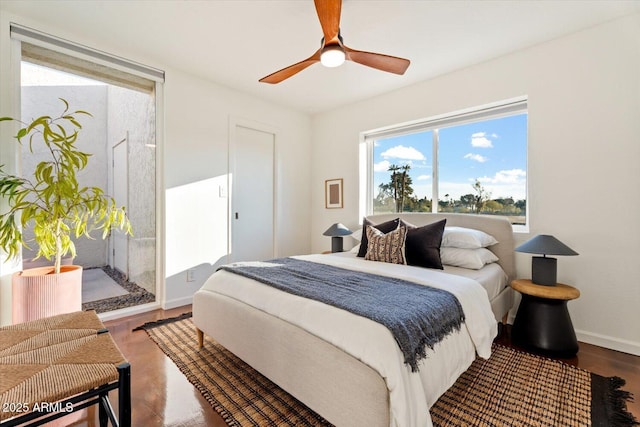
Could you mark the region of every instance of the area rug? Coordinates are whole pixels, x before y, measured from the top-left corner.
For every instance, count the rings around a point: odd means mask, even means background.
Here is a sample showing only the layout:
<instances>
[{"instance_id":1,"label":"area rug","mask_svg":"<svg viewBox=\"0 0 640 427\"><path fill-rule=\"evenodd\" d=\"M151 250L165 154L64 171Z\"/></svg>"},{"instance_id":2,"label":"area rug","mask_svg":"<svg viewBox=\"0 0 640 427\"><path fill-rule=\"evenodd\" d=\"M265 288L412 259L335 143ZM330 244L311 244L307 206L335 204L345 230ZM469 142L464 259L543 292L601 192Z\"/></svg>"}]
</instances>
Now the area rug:
<instances>
[{"instance_id":1,"label":"area rug","mask_svg":"<svg viewBox=\"0 0 640 427\"><path fill-rule=\"evenodd\" d=\"M434 425L439 426L632 426L638 424L631 414L626 411L626 401L632 397L621 389L625 382L618 377L606 378L566 364L494 344L492 357L488 360L478 359L438 401L430 410ZM180 317L146 324L136 329L144 329L152 339L174 362L229 426L261 425L286 426L322 426L331 424L246 364L209 337L205 337L205 344L202 350L198 349L196 331L188 312Z\"/></svg>"}]
</instances>

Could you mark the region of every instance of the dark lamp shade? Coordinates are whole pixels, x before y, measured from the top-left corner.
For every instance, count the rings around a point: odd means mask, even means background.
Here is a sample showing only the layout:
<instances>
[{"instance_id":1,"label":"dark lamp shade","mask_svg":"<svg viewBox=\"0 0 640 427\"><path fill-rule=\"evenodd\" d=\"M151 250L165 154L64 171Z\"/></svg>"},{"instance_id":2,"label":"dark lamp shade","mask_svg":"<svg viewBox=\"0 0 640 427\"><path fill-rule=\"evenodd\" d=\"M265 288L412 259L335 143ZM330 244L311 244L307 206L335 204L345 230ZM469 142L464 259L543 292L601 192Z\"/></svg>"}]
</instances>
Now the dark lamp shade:
<instances>
[{"instance_id":1,"label":"dark lamp shade","mask_svg":"<svg viewBox=\"0 0 640 427\"><path fill-rule=\"evenodd\" d=\"M548 255L562 255L566 256L577 255L579 254L567 246L551 235L538 235L519 246L514 250L519 252Z\"/></svg>"},{"instance_id":2,"label":"dark lamp shade","mask_svg":"<svg viewBox=\"0 0 640 427\"><path fill-rule=\"evenodd\" d=\"M335 237L336 236L344 236L352 234L353 232L347 228L347 227L340 223L335 223L328 229L322 235Z\"/></svg>"},{"instance_id":3,"label":"dark lamp shade","mask_svg":"<svg viewBox=\"0 0 640 427\"><path fill-rule=\"evenodd\" d=\"M354 233L341 223L335 223L328 229L323 233L323 235L332 237L332 252L343 252L343 236L349 235Z\"/></svg>"}]
</instances>

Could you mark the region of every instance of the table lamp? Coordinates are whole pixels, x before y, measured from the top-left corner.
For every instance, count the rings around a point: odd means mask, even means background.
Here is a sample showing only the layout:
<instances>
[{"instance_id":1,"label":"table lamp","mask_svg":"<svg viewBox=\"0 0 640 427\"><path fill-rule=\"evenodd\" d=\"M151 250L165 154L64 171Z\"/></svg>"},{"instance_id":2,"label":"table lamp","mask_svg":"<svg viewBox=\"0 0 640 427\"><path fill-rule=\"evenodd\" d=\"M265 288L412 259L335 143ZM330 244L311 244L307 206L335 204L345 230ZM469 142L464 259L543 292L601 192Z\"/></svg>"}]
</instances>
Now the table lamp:
<instances>
[{"instance_id":1,"label":"table lamp","mask_svg":"<svg viewBox=\"0 0 640 427\"><path fill-rule=\"evenodd\" d=\"M339 252L343 252L343 236L349 235L354 233L341 223L335 223L328 229L323 233L323 235L332 237L332 247L331 249L332 253Z\"/></svg>"},{"instance_id":2,"label":"table lamp","mask_svg":"<svg viewBox=\"0 0 640 427\"><path fill-rule=\"evenodd\" d=\"M567 256L579 254L567 246L551 235L538 235L517 247L515 251L520 252L538 254L542 254L542 257L536 256L532 257L532 282L541 285L552 286L557 283L557 258L548 257L545 255L563 255Z\"/></svg>"}]
</instances>

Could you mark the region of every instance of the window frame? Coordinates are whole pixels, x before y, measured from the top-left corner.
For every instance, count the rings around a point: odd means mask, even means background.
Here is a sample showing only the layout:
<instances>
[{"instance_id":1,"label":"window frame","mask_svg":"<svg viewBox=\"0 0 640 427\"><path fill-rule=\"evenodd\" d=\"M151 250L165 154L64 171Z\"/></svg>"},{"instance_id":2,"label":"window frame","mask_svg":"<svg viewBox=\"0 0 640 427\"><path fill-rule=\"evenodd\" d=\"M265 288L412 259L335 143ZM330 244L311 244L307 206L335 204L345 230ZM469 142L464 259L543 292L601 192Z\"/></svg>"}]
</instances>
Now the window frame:
<instances>
[{"instance_id":1,"label":"window frame","mask_svg":"<svg viewBox=\"0 0 640 427\"><path fill-rule=\"evenodd\" d=\"M439 201L439 173L438 169L439 157L439 130L443 128L457 126L481 121L522 114L527 114L528 122L528 96L520 96L509 99L427 118L396 124L359 133L360 136L360 217L373 214L374 184L374 144L376 140L423 132L432 131L432 210L433 214L438 212L439 204L433 200ZM527 125L527 164L526 168L527 176L525 187L527 206L525 213L525 225L512 224L513 230L517 232L529 232L530 219L528 165L528 146L529 142Z\"/></svg>"}]
</instances>

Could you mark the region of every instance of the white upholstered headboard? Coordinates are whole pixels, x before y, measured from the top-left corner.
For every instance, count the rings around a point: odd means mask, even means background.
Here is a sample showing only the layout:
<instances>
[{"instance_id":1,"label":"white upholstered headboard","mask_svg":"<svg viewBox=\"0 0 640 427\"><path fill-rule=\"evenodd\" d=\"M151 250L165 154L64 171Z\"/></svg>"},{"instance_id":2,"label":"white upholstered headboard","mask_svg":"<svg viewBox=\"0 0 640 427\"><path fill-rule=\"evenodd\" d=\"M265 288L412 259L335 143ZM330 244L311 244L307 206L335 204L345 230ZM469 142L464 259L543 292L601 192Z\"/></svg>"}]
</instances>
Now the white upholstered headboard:
<instances>
[{"instance_id":1,"label":"white upholstered headboard","mask_svg":"<svg viewBox=\"0 0 640 427\"><path fill-rule=\"evenodd\" d=\"M510 281L516 277L514 242L512 226L506 218L497 216L467 214L445 213L393 213L389 214L381 214L366 216L374 224L385 222L399 217L407 222L417 226L423 226L446 218L446 226L454 226L471 228L483 231L495 237L499 243L488 248L498 256L499 260L498 262L506 273Z\"/></svg>"}]
</instances>

